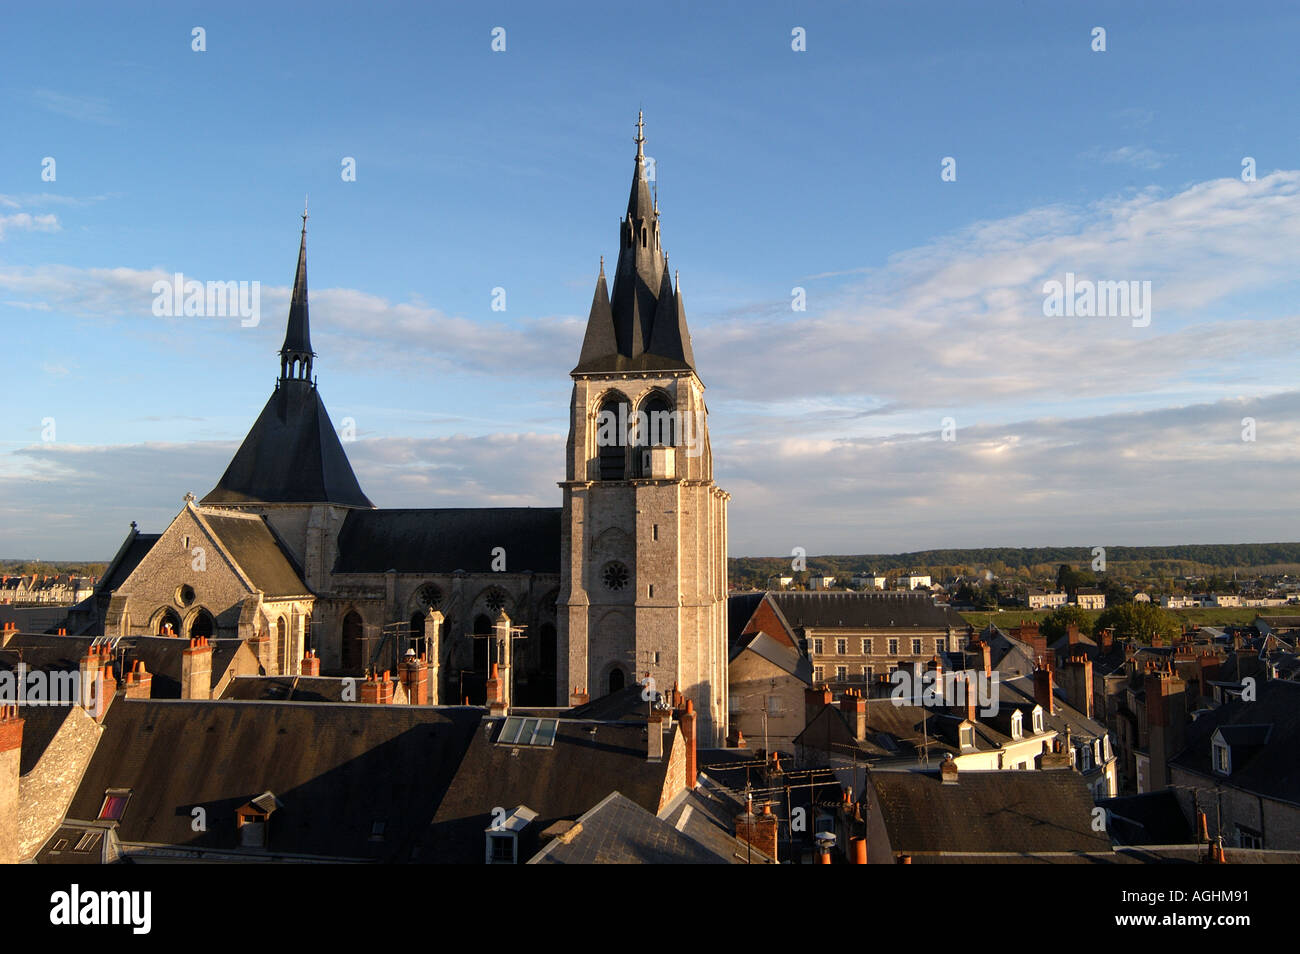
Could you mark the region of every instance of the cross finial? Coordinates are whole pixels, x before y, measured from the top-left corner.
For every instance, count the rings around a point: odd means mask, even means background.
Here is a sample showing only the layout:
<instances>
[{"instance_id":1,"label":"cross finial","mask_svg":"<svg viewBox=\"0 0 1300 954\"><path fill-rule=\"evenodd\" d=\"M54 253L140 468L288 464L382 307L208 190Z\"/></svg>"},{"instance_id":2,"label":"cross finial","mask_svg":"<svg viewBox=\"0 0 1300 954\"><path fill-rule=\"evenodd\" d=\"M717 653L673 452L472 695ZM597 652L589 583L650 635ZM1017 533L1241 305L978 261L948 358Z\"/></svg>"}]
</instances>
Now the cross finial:
<instances>
[{"instance_id":1,"label":"cross finial","mask_svg":"<svg viewBox=\"0 0 1300 954\"><path fill-rule=\"evenodd\" d=\"M302 213L303 225L303 230L305 233L306 222L309 217L308 212L308 198L305 194L304 201L304 212Z\"/></svg>"},{"instance_id":2,"label":"cross finial","mask_svg":"<svg viewBox=\"0 0 1300 954\"><path fill-rule=\"evenodd\" d=\"M637 136L634 140L637 146L637 154L636 158L640 160L644 159L643 147L645 140L643 133L644 122L643 121L643 113L640 109L638 112L638 120L637 124L638 132Z\"/></svg>"}]
</instances>

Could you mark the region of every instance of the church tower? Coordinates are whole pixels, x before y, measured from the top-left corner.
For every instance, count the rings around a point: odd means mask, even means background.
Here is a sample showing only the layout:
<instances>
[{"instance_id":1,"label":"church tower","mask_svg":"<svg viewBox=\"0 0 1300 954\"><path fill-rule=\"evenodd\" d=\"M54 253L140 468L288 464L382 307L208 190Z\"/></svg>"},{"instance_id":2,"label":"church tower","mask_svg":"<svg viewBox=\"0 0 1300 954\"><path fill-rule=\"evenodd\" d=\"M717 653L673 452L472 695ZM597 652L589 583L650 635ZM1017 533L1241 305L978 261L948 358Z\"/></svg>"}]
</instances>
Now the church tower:
<instances>
[{"instance_id":1,"label":"church tower","mask_svg":"<svg viewBox=\"0 0 1300 954\"><path fill-rule=\"evenodd\" d=\"M306 256L306 213L304 209L300 247L284 341L279 353L280 372L273 392L216 487L203 498L201 504L263 514L292 552L304 572L304 579L317 594L330 588L329 575L335 559L338 530L350 510L374 508L362 491L318 391L313 373L314 354L310 340Z\"/></svg>"},{"instance_id":2,"label":"church tower","mask_svg":"<svg viewBox=\"0 0 1300 954\"><path fill-rule=\"evenodd\" d=\"M661 243L659 209L646 178L643 121L638 117L633 182L619 237L619 252L610 294L602 259L579 361L574 369L562 520L559 653L568 659L567 682L561 672L560 696L595 698L651 677L657 691L667 693L676 685L695 705L702 745L722 745L727 731L727 494L714 483L703 385L697 373L679 284L671 274Z\"/></svg>"}]
</instances>

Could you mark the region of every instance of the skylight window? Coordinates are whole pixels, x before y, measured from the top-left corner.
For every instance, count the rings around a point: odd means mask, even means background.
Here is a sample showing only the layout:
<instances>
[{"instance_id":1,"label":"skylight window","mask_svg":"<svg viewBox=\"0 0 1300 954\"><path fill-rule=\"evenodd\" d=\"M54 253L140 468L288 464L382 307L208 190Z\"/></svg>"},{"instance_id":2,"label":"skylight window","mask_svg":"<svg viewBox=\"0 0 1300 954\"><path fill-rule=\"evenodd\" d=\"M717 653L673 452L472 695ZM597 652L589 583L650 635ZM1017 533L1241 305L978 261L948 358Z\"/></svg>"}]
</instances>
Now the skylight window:
<instances>
[{"instance_id":1,"label":"skylight window","mask_svg":"<svg viewBox=\"0 0 1300 954\"><path fill-rule=\"evenodd\" d=\"M558 729L558 720L552 719L526 718L513 716L506 719L498 740L498 744L537 746L552 746Z\"/></svg>"},{"instance_id":2,"label":"skylight window","mask_svg":"<svg viewBox=\"0 0 1300 954\"><path fill-rule=\"evenodd\" d=\"M129 792L110 791L106 792L98 818L100 820L120 820L124 812L130 796Z\"/></svg>"}]
</instances>

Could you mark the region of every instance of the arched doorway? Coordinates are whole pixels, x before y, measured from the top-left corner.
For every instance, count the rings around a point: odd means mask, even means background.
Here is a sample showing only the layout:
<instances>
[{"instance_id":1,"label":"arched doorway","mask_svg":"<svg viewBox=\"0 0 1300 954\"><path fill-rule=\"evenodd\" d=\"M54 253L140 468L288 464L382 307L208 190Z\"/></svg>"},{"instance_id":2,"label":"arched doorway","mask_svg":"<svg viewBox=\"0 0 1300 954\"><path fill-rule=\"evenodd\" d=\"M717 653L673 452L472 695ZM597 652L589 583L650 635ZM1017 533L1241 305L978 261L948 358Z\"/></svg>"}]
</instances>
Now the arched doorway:
<instances>
[{"instance_id":1,"label":"arched doorway","mask_svg":"<svg viewBox=\"0 0 1300 954\"><path fill-rule=\"evenodd\" d=\"M181 636L181 622L178 614L173 610L169 608L159 617L157 631L157 635L166 636Z\"/></svg>"},{"instance_id":2,"label":"arched doorway","mask_svg":"<svg viewBox=\"0 0 1300 954\"><path fill-rule=\"evenodd\" d=\"M608 686L608 692L611 694L619 691L625 688L626 684L626 676L624 672L621 668L616 667L609 673Z\"/></svg>"},{"instance_id":3,"label":"arched doorway","mask_svg":"<svg viewBox=\"0 0 1300 954\"><path fill-rule=\"evenodd\" d=\"M214 636L215 628L215 623L213 618L207 610L201 608L191 623L190 632L190 638L197 638L201 637L210 639Z\"/></svg>"},{"instance_id":4,"label":"arched doorway","mask_svg":"<svg viewBox=\"0 0 1300 954\"><path fill-rule=\"evenodd\" d=\"M341 645L341 659L343 671L348 674L358 674L364 666L363 654L364 650L362 617L354 610L348 612L344 617L342 624Z\"/></svg>"}]
</instances>

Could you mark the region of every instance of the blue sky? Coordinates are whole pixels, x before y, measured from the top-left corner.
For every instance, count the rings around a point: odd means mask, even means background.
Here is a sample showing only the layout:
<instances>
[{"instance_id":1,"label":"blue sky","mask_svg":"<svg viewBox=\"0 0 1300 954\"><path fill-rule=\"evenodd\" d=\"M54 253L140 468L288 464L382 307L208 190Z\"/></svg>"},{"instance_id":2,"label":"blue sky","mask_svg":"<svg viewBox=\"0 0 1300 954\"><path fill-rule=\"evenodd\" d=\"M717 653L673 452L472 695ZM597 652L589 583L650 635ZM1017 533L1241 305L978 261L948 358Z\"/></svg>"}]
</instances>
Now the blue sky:
<instances>
[{"instance_id":1,"label":"blue sky","mask_svg":"<svg viewBox=\"0 0 1300 954\"><path fill-rule=\"evenodd\" d=\"M1300 168L1294 59L1300 11L1286 4L910 3L881 4L487 4L477 8L355 4L25 5L6 12L0 80L0 312L9 356L0 440L0 556L103 559L114 551L131 520L161 530L188 492L212 487L273 386L304 194L310 194L309 271L319 387L336 424L354 418L358 439L347 447L364 489L379 506L558 505L570 381L600 255L613 256L631 174L636 109L646 110L647 153L655 159L666 249L680 277L710 412L718 482L732 492L732 553L895 551L937 546L1223 542L1298 538L1296 361ZM1152 281L1153 321L1044 318L1042 284L1069 271L1098 280ZM262 321L153 317L151 282L178 271L197 279L262 283ZM356 182L340 178L343 157L356 158ZM793 287L806 289L807 311L791 310ZM941 182L940 160L951 156L958 178ZM206 30L206 52L191 50L192 28ZM492 28L505 28L506 51L492 52ZM1242 182L1242 158L1255 158L1256 181ZM1095 26L1106 29L1106 52L1091 49ZM56 181L42 181L43 158L56 159ZM806 51L791 50L793 28L806 30ZM1257 420L1255 441L1240 440L1246 416ZM506 289L506 311L491 310L495 287ZM957 440L939 439L951 416Z\"/></svg>"}]
</instances>

